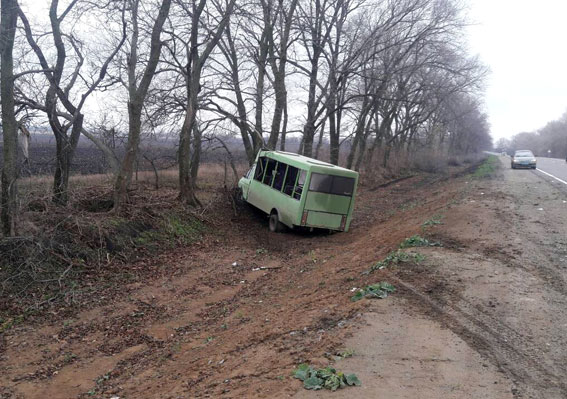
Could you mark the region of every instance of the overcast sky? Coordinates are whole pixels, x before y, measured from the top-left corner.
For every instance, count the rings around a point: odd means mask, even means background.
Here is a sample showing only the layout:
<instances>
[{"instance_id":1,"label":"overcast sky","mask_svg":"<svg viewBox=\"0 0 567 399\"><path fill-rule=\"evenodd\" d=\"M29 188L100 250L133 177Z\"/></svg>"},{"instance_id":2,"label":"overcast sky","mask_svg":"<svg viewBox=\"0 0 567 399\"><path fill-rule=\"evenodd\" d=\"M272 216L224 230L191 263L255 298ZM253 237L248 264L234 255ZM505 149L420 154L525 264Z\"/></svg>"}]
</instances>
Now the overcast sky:
<instances>
[{"instance_id":1,"label":"overcast sky","mask_svg":"<svg viewBox=\"0 0 567 399\"><path fill-rule=\"evenodd\" d=\"M547 122L559 118L567 109L567 0L469 0L471 20L478 24L469 28L471 51L479 56L491 69L486 95L486 106L494 138L509 137L521 131L533 131L544 126Z\"/></svg>"}]
</instances>

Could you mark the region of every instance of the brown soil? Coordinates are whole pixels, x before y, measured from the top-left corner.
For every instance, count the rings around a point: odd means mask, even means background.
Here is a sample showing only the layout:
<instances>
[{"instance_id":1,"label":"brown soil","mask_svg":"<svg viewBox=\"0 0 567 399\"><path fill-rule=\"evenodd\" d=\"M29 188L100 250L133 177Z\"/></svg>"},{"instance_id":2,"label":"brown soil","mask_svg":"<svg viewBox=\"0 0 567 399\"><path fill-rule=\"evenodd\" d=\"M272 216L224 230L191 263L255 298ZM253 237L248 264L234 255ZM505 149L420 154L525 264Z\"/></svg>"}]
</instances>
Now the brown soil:
<instances>
[{"instance_id":1,"label":"brown soil","mask_svg":"<svg viewBox=\"0 0 567 399\"><path fill-rule=\"evenodd\" d=\"M564 272L555 266L553 245L565 246L565 225L552 215L530 212L517 203L517 179L526 177L529 185L539 184L551 201L564 194L528 171L518 171L523 174L501 176L491 181L472 181L468 175L446 179L435 176L415 176L390 185L361 187L352 230L345 234L268 233L265 217L244 206L236 217L227 199L217 200L211 231L199 242L151 260L141 260L125 266L136 278L134 283L100 289L97 300L71 316L56 309L42 322L16 325L0 338L0 398L93 398L283 397L322 394L304 391L290 373L302 361L322 367L334 362L339 368L358 373L364 387L343 389L343 394L356 397L421 398L446 397L456 398L565 397L565 339L561 334L566 324ZM425 231L444 243L444 248L419 249L427 258L419 265L404 264L367 274L362 273L393 250L407 237L423 233L421 225L434 215L443 215L443 223ZM351 289L379 281L390 281L399 289L386 300L350 302ZM349 346L357 351L354 357L335 362L332 355ZM516 223L529 218L530 230Z\"/></svg>"}]
</instances>

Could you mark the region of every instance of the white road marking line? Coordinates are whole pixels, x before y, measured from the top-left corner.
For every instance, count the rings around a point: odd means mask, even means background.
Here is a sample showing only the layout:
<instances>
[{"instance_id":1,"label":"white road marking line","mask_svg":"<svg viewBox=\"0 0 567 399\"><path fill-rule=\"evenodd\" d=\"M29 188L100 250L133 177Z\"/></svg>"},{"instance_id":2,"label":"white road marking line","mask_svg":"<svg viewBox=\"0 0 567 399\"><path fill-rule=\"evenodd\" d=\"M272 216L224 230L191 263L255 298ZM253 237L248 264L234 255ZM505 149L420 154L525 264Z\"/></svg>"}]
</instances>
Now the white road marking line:
<instances>
[{"instance_id":1,"label":"white road marking line","mask_svg":"<svg viewBox=\"0 0 567 399\"><path fill-rule=\"evenodd\" d=\"M553 175L538 168L536 168L536 170L549 176L566 185L567 185L567 181L561 179Z\"/></svg>"}]
</instances>

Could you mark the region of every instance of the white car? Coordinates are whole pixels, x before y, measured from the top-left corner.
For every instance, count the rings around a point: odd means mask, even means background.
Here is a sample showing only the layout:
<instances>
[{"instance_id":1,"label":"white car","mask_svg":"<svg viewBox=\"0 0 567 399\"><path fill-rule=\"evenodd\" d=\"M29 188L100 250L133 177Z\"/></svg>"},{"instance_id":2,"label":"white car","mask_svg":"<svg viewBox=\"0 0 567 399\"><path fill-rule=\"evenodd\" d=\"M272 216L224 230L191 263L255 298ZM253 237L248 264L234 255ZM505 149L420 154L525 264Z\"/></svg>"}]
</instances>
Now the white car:
<instances>
[{"instance_id":1,"label":"white car","mask_svg":"<svg viewBox=\"0 0 567 399\"><path fill-rule=\"evenodd\" d=\"M517 150L511 160L511 169L522 168L527 168L536 169L536 158L530 150Z\"/></svg>"}]
</instances>

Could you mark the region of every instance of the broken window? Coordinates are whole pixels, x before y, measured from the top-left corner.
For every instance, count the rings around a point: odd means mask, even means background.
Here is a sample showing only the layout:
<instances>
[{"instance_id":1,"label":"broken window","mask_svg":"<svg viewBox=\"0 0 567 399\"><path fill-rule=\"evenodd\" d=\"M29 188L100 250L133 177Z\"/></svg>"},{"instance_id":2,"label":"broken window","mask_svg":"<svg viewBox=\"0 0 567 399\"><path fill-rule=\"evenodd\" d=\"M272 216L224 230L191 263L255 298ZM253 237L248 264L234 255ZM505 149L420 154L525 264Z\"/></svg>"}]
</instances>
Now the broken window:
<instances>
[{"instance_id":1,"label":"broken window","mask_svg":"<svg viewBox=\"0 0 567 399\"><path fill-rule=\"evenodd\" d=\"M284 188L283 192L287 195L290 196L292 195L296 180L298 173L298 169L292 166L288 166L287 177L286 175L285 181Z\"/></svg>"},{"instance_id":2,"label":"broken window","mask_svg":"<svg viewBox=\"0 0 567 399\"><path fill-rule=\"evenodd\" d=\"M301 196L306 178L306 172L305 170L301 170L301 171L298 178L293 197L294 198L298 200L302 197Z\"/></svg>"},{"instance_id":3,"label":"broken window","mask_svg":"<svg viewBox=\"0 0 567 399\"><path fill-rule=\"evenodd\" d=\"M277 161L273 159L268 159L268 162L266 167L266 171L264 175L263 182L264 184L271 185L272 181L273 181L273 177L275 173L275 169Z\"/></svg>"},{"instance_id":4,"label":"broken window","mask_svg":"<svg viewBox=\"0 0 567 399\"><path fill-rule=\"evenodd\" d=\"M262 181L266 164L267 159L264 157L260 157L257 164L255 171L254 179L258 181Z\"/></svg>"},{"instance_id":5,"label":"broken window","mask_svg":"<svg viewBox=\"0 0 567 399\"><path fill-rule=\"evenodd\" d=\"M280 162L278 162L278 164L276 168L276 172L273 184L273 188L279 191L281 191L284 182L284 178L286 173L287 164Z\"/></svg>"}]
</instances>

